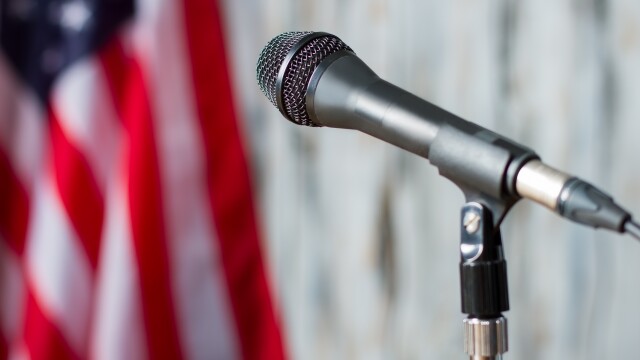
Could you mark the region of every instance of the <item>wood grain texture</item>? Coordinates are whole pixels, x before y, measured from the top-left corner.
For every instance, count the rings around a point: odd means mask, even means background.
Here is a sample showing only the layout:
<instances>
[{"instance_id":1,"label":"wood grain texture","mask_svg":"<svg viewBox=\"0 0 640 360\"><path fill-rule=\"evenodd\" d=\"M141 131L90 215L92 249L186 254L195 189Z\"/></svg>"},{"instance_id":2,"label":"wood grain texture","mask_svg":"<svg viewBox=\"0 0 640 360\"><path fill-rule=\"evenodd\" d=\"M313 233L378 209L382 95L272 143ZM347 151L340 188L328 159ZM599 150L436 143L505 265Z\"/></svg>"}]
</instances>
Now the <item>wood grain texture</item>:
<instances>
[{"instance_id":1,"label":"wood grain texture","mask_svg":"<svg viewBox=\"0 0 640 360\"><path fill-rule=\"evenodd\" d=\"M640 37L640 3L634 0L546 1L327 0L323 1L267 0L224 1L231 66L234 70L236 97L253 160L256 190L260 197L265 243L291 354L297 359L463 359L458 274L458 217L463 198L459 191L424 160L362 134L342 130L304 128L287 123L258 90L255 80L255 62L262 47L275 35L290 30L323 30L340 36L378 75L456 114L501 133L535 149L547 163L599 184L640 217ZM540 207L524 201L513 209L502 227L509 270L511 309L506 314L509 320L510 348L508 359L636 359L640 332L640 244L631 238L592 230L566 221Z\"/></svg>"}]
</instances>

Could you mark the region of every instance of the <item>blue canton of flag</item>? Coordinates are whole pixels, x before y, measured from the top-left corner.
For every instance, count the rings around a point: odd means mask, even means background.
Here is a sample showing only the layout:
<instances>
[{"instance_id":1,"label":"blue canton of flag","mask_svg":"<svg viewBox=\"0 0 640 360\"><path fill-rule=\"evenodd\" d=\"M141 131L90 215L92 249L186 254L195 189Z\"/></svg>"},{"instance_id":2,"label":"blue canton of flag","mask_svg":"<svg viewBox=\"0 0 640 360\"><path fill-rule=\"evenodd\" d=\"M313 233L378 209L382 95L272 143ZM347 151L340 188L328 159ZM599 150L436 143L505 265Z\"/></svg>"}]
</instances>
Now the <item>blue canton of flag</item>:
<instances>
[{"instance_id":1,"label":"blue canton of flag","mask_svg":"<svg viewBox=\"0 0 640 360\"><path fill-rule=\"evenodd\" d=\"M60 73L76 60L88 55L102 46L122 24L134 15L134 2L130 0L7 0L0 3L0 44L4 53L16 72L37 94L40 100L46 103L52 84Z\"/></svg>"}]
</instances>

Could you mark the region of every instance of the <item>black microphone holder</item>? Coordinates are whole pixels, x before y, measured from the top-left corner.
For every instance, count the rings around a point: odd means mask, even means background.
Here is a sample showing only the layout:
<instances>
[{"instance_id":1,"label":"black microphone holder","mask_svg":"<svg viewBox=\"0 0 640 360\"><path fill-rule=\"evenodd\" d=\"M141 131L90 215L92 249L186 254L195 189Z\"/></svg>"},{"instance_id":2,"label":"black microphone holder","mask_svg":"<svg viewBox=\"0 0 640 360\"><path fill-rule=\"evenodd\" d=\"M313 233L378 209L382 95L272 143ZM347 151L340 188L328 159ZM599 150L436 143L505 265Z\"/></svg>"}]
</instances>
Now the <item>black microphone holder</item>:
<instances>
[{"instance_id":1,"label":"black microphone holder","mask_svg":"<svg viewBox=\"0 0 640 360\"><path fill-rule=\"evenodd\" d=\"M464 351L469 355L471 360L487 359L500 359L508 349L507 320L501 312L509 310L509 302L507 278L507 268L502 245L502 240L499 225L495 224L493 210L477 201L469 201L462 207L460 223L460 283L462 312L469 316L463 320L464 328Z\"/></svg>"}]
</instances>

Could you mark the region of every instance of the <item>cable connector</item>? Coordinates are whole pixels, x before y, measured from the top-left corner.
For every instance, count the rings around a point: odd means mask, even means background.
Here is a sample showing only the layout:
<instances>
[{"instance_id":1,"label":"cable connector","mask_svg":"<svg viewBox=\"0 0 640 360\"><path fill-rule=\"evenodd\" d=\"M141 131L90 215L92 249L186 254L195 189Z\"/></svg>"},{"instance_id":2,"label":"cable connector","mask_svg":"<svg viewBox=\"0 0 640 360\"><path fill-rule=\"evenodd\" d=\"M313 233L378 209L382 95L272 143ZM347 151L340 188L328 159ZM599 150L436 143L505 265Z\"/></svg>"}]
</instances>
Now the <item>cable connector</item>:
<instances>
[{"instance_id":1,"label":"cable connector","mask_svg":"<svg viewBox=\"0 0 640 360\"><path fill-rule=\"evenodd\" d=\"M640 239L640 227L631 220L631 214L620 206L615 203L612 197L603 192L592 185L584 181L574 177L566 182L561 192L557 205L557 211L562 216L577 222L597 228L606 228L621 233L627 232Z\"/></svg>"}]
</instances>

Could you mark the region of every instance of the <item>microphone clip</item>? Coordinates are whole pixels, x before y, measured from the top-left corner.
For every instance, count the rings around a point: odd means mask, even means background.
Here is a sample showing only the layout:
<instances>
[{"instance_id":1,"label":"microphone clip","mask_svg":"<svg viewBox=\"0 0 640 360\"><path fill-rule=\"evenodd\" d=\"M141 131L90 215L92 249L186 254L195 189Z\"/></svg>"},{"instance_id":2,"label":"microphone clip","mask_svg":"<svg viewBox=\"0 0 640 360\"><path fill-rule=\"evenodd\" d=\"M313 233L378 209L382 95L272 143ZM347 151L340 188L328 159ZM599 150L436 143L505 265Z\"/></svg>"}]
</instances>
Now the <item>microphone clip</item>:
<instances>
[{"instance_id":1,"label":"microphone clip","mask_svg":"<svg viewBox=\"0 0 640 360\"><path fill-rule=\"evenodd\" d=\"M493 359L500 356L508 350L507 321L501 312L509 310L509 304L506 261L504 255L499 225L495 225L493 211L479 202L471 201L462 206L460 228L461 237L460 250L460 279L462 312L469 315L464 321L464 336L465 352L472 358L480 357Z\"/></svg>"}]
</instances>

